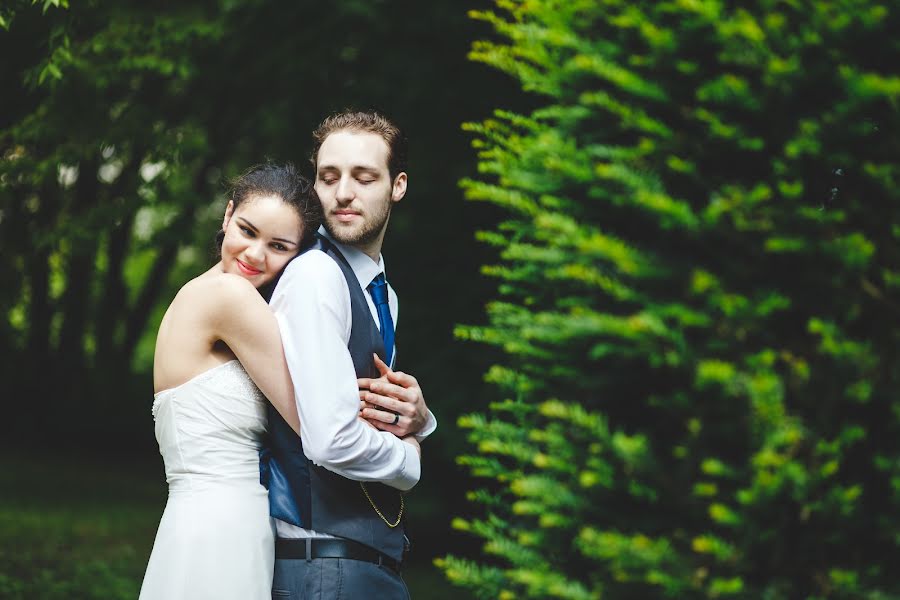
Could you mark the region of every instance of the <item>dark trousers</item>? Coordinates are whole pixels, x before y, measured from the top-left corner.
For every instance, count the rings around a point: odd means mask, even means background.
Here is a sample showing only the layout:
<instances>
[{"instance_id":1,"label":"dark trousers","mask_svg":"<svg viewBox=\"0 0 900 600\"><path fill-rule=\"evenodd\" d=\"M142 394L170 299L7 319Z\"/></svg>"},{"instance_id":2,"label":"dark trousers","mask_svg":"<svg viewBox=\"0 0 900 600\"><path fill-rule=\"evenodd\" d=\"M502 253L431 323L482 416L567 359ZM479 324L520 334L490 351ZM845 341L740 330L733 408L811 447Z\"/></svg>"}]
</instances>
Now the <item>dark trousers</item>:
<instances>
[{"instance_id":1,"label":"dark trousers","mask_svg":"<svg viewBox=\"0 0 900 600\"><path fill-rule=\"evenodd\" d=\"M327 558L311 559L276 559L272 595L273 600L285 599L302 600L409 600L410 596L405 583L399 574L390 568L373 563L349 559Z\"/></svg>"}]
</instances>

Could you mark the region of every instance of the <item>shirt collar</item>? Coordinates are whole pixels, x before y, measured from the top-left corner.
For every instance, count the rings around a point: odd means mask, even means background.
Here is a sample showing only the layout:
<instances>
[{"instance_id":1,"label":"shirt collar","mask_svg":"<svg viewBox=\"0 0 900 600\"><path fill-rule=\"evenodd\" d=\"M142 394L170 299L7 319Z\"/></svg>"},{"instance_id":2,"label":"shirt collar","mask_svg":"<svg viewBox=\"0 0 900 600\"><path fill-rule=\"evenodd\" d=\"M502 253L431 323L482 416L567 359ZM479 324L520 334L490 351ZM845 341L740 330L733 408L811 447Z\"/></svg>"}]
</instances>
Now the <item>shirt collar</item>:
<instances>
[{"instance_id":1,"label":"shirt collar","mask_svg":"<svg viewBox=\"0 0 900 600\"><path fill-rule=\"evenodd\" d=\"M366 289L373 279L380 273L386 273L384 265L383 255L379 254L377 263L362 251L357 248L343 244L337 241L321 226L318 231L319 234L326 238L337 247L346 259L358 280L361 288Z\"/></svg>"}]
</instances>

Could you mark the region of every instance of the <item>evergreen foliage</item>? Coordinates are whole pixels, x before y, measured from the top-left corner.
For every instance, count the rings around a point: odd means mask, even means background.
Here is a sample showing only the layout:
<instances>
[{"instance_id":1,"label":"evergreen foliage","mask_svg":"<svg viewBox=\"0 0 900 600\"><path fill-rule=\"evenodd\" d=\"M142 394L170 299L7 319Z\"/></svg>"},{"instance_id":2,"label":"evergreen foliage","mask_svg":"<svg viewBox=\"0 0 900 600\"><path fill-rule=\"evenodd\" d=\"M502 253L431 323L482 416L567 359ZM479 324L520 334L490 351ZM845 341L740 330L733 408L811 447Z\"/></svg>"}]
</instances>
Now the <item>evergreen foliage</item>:
<instances>
[{"instance_id":1,"label":"evergreen foliage","mask_svg":"<svg viewBox=\"0 0 900 600\"><path fill-rule=\"evenodd\" d=\"M468 123L479 157L479 177L461 181L468 198L502 207L508 216L495 230L479 232L478 239L497 248L501 260L483 271L498 281L498 295L487 307L487 325L458 327L457 337L498 347L504 358L485 375L503 394L487 413L463 417L473 451L459 460L482 484L468 495L482 516L454 519L454 526L484 540L483 558L448 556L438 561L450 580L485 598L888 598L900 594L895 568L900 552L900 186L900 53L898 13L872 1L727 3L711 0L636 2L568 0L496 0L496 9L470 13L494 28L497 40L475 42L470 57L512 75L540 106L528 114L499 110L481 123Z\"/></svg>"}]
</instances>

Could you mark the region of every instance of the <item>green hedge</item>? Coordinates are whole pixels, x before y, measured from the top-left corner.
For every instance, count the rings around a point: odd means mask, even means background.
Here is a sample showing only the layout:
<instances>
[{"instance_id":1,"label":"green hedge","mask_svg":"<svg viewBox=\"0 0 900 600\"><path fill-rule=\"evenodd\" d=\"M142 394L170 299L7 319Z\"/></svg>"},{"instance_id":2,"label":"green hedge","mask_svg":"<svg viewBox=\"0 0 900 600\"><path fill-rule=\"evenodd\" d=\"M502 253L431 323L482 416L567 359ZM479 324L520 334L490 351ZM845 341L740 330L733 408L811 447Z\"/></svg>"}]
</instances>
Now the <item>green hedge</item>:
<instances>
[{"instance_id":1,"label":"green hedge","mask_svg":"<svg viewBox=\"0 0 900 600\"><path fill-rule=\"evenodd\" d=\"M529 115L500 110L483 122L467 124L479 156L479 175L461 182L469 199L504 207L507 219L477 238L498 248L500 261L483 269L498 282L497 297L487 305L487 324L459 326L457 337L502 348L504 358L485 374L501 393L488 413L463 417L473 451L459 459L481 483L453 524L484 540L482 557L448 556L438 561L451 581L485 598L885 598L900 594L895 568L900 552L900 173L900 51L898 13L871 1L726 3L700 0L641 2L566 0L496 0L496 9L471 14L494 27L495 40L475 42L470 57L512 75L538 106Z\"/></svg>"}]
</instances>

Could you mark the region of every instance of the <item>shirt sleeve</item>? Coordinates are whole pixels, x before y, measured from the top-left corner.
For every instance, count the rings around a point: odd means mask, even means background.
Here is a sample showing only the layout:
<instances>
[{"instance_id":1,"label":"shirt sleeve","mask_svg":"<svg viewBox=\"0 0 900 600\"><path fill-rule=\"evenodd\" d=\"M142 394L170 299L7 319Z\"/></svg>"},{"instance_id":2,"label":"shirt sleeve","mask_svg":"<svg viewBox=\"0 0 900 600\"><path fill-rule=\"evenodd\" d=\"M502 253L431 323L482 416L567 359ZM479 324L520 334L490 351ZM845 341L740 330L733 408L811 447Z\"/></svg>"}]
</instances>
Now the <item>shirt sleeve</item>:
<instances>
[{"instance_id":1,"label":"shirt sleeve","mask_svg":"<svg viewBox=\"0 0 900 600\"><path fill-rule=\"evenodd\" d=\"M361 481L378 481L401 490L408 490L418 482L421 471L420 459L416 450L390 433L376 430L358 417L359 397L355 371L347 345L352 324L349 289L340 268L325 254L317 250L311 250L294 259L283 274L272 297L271 306L278 322L286 359L294 387L301 427L301 437L305 454L312 462L350 479Z\"/></svg>"}]
</instances>

